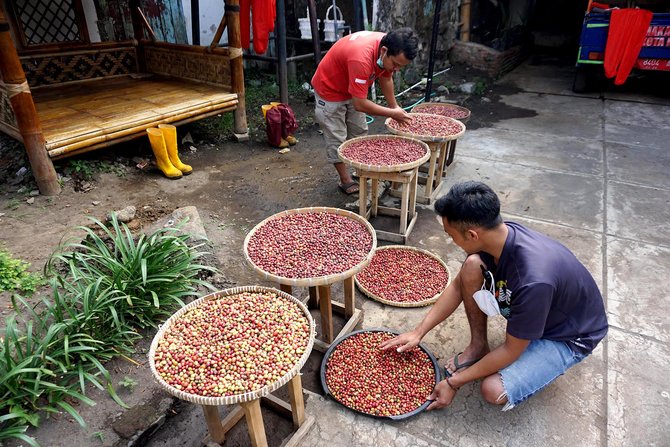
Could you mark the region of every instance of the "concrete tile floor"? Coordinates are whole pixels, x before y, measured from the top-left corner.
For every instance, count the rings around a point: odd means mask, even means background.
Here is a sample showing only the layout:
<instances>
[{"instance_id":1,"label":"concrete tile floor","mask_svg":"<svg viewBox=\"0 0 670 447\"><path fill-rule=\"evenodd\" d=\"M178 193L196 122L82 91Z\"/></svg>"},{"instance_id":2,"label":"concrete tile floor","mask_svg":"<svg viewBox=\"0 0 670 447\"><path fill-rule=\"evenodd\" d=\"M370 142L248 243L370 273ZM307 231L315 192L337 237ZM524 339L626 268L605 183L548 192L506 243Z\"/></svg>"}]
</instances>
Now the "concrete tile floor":
<instances>
[{"instance_id":1,"label":"concrete tile floor","mask_svg":"<svg viewBox=\"0 0 670 447\"><path fill-rule=\"evenodd\" d=\"M670 102L667 98L621 93L574 95L570 90L572 70L525 64L498 82L521 90L500 99L506 104L536 112L524 118L502 119L487 128L469 130L459 142L456 158L437 194L442 195L453 183L473 178L487 182L499 193L506 219L516 220L555 237L571 248L592 272L606 300L610 325L609 335L590 357L512 411L504 412L485 403L475 383L463 388L450 408L422 414L405 421L391 422L355 414L329 399L312 395L307 401L307 412L320 415L301 446L477 446L486 445L599 446L670 445L670 331L667 283L670 276L670 174L670 143ZM446 260L453 275L459 270L464 253L448 240L430 207L424 207L408 244L431 250ZM461 309L431 332L423 341L443 362L469 342L467 320ZM413 328L428 310L391 308L366 299L363 327L387 327L401 330ZM495 347L504 337L504 322L499 320L490 324L490 341Z\"/></svg>"}]
</instances>

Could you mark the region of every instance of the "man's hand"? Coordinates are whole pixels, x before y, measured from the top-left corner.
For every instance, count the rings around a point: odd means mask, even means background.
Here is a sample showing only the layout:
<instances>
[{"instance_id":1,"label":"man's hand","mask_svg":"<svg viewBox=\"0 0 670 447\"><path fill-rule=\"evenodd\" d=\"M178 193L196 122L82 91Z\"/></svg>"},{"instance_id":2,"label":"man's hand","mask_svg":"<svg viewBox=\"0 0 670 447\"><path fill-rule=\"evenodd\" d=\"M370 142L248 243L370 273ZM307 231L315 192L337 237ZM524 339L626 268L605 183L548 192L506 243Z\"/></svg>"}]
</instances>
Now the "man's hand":
<instances>
[{"instance_id":1,"label":"man's hand","mask_svg":"<svg viewBox=\"0 0 670 447\"><path fill-rule=\"evenodd\" d=\"M386 350L397 346L397 352L403 352L413 348L417 346L421 342L421 337L413 331L398 335L392 339L382 342L379 347L383 350Z\"/></svg>"},{"instance_id":2,"label":"man's hand","mask_svg":"<svg viewBox=\"0 0 670 447\"><path fill-rule=\"evenodd\" d=\"M398 106L396 107L391 109L391 112L390 117L397 121L401 123L407 123L411 121L412 120L412 116L400 107Z\"/></svg>"},{"instance_id":3,"label":"man's hand","mask_svg":"<svg viewBox=\"0 0 670 447\"><path fill-rule=\"evenodd\" d=\"M428 399L434 401L427 407L427 411L443 408L451 404L453 399L456 395L456 391L450 387L445 379L438 383Z\"/></svg>"}]
</instances>

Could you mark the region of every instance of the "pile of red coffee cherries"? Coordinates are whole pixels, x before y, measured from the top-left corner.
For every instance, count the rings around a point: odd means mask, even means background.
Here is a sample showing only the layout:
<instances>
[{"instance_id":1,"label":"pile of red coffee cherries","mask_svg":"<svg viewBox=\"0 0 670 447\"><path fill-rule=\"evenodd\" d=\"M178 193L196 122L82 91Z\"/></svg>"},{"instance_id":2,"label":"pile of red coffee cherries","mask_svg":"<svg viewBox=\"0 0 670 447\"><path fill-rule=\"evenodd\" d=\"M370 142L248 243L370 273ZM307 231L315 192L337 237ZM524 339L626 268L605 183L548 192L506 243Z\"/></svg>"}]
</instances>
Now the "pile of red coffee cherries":
<instances>
[{"instance_id":1,"label":"pile of red coffee cherries","mask_svg":"<svg viewBox=\"0 0 670 447\"><path fill-rule=\"evenodd\" d=\"M448 104L440 104L430 103L428 104L423 104L414 109L417 113L427 113L445 116L459 120L469 117L469 112L467 109L455 106Z\"/></svg>"},{"instance_id":2,"label":"pile of red coffee cherries","mask_svg":"<svg viewBox=\"0 0 670 447\"><path fill-rule=\"evenodd\" d=\"M205 301L181 314L164 333L155 352L154 361L157 372L166 383L177 389L190 394L212 397L231 396L257 390L275 382L294 368L306 350L310 336L310 326L305 314L295 302L272 292L248 292Z\"/></svg>"},{"instance_id":3,"label":"pile of red coffee cherries","mask_svg":"<svg viewBox=\"0 0 670 447\"><path fill-rule=\"evenodd\" d=\"M364 224L348 217L326 212L310 212L306 213L291 214L270 220L257 229L248 241L247 252L253 264L266 272L285 278L312 278L345 272L361 263L369 254L372 248L373 237Z\"/></svg>"},{"instance_id":4,"label":"pile of red coffee cherries","mask_svg":"<svg viewBox=\"0 0 670 447\"><path fill-rule=\"evenodd\" d=\"M350 336L338 344L331 354L326 365L326 383L330 394L344 405L357 411L377 416L396 416L408 413L420 407L431 393L436 385L436 375L433 363L426 352L417 347L399 354L394 348L383 351L378 347L383 341L393 338L393 334L386 332L361 332Z\"/></svg>"},{"instance_id":5,"label":"pile of red coffee cherries","mask_svg":"<svg viewBox=\"0 0 670 447\"><path fill-rule=\"evenodd\" d=\"M448 283L449 275L443 264L437 259L422 252L401 248L386 248L377 250L370 263L355 276L359 285L371 294L384 300L400 303L414 303L427 300L442 292Z\"/></svg>"},{"instance_id":6,"label":"pile of red coffee cherries","mask_svg":"<svg viewBox=\"0 0 670 447\"><path fill-rule=\"evenodd\" d=\"M438 115L419 113L411 113L412 120L406 123L401 123L392 119L388 121L389 127L395 130L414 135L438 137L446 137L459 134L463 130L464 125L458 121Z\"/></svg>"},{"instance_id":7,"label":"pile of red coffee cherries","mask_svg":"<svg viewBox=\"0 0 670 447\"><path fill-rule=\"evenodd\" d=\"M342 155L348 160L358 163L371 166L395 166L410 163L421 159L426 153L426 148L418 142L406 139L382 137L359 140L347 145L342 151Z\"/></svg>"}]
</instances>

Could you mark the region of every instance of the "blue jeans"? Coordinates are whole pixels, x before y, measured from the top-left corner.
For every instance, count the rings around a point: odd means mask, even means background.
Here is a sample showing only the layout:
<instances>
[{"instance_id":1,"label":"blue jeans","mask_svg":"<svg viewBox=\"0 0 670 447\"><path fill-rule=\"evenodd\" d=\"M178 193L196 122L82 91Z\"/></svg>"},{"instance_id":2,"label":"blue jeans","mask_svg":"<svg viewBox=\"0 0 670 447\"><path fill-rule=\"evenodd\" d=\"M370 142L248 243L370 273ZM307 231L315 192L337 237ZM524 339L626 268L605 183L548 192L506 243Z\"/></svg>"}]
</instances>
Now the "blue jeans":
<instances>
[{"instance_id":1,"label":"blue jeans","mask_svg":"<svg viewBox=\"0 0 670 447\"><path fill-rule=\"evenodd\" d=\"M503 412L511 409L546 386L570 368L583 360L588 354L577 353L568 346L567 342L540 339L531 341L527 348L514 363L499 371L505 392L502 397L507 397L508 403L503 407Z\"/></svg>"}]
</instances>

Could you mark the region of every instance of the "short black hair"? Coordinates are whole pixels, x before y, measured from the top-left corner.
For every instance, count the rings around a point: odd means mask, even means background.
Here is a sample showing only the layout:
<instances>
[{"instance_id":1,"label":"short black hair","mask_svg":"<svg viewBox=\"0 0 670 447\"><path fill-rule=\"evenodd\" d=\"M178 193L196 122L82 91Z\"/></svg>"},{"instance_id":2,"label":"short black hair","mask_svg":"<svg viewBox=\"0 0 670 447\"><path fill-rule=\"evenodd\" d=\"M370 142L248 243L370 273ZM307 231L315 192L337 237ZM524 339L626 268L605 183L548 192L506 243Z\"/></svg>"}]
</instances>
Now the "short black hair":
<instances>
[{"instance_id":1,"label":"short black hair","mask_svg":"<svg viewBox=\"0 0 670 447\"><path fill-rule=\"evenodd\" d=\"M463 231L473 227L481 227L485 229L492 229L503 222L500 213L500 201L495 192L486 184L476 181L467 181L453 185L447 194L438 199L435 205L435 212L448 220L449 224L454 226Z\"/></svg>"},{"instance_id":2,"label":"short black hair","mask_svg":"<svg viewBox=\"0 0 670 447\"><path fill-rule=\"evenodd\" d=\"M385 35L380 42L380 46L385 46L388 50L388 55L393 56L403 53L406 58L411 61L416 57L419 45L419 39L414 30L408 27L404 27L390 32Z\"/></svg>"}]
</instances>

